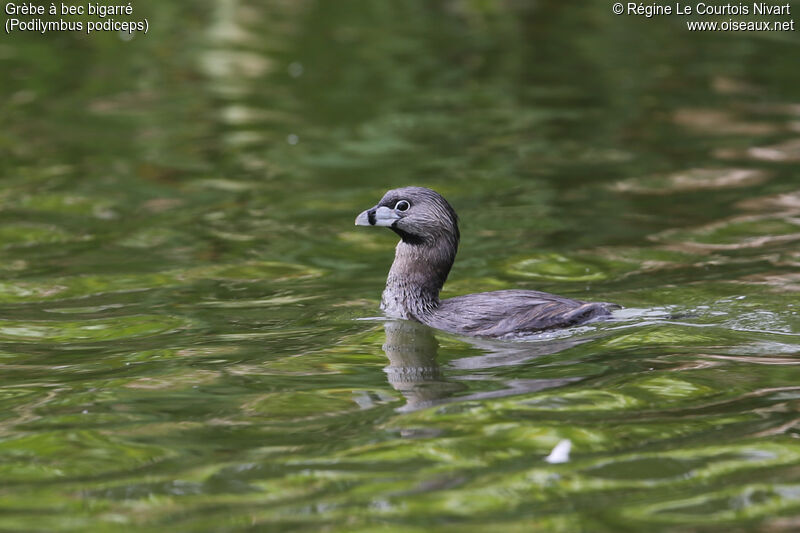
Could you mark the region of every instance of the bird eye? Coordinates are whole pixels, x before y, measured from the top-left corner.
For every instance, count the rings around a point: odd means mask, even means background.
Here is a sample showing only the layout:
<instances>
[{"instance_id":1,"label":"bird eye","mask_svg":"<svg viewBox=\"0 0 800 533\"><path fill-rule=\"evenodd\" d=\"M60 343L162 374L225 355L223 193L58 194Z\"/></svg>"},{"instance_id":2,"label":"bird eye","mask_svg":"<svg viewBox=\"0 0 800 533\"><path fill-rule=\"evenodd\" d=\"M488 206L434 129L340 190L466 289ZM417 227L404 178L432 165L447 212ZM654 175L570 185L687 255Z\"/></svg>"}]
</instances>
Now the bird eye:
<instances>
[{"instance_id":1,"label":"bird eye","mask_svg":"<svg viewBox=\"0 0 800 533\"><path fill-rule=\"evenodd\" d=\"M404 200L399 200L395 205L395 210L403 212L408 210L410 208L410 204L408 201Z\"/></svg>"}]
</instances>

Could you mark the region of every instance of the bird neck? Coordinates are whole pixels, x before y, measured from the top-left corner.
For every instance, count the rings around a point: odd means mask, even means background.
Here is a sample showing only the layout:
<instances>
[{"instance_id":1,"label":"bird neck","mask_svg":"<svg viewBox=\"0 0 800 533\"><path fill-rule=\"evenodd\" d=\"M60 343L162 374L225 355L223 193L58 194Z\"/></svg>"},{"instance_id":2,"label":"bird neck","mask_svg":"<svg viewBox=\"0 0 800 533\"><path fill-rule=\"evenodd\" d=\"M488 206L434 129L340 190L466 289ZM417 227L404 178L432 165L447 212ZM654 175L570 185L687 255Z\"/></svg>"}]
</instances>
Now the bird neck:
<instances>
[{"instance_id":1,"label":"bird neck","mask_svg":"<svg viewBox=\"0 0 800 533\"><path fill-rule=\"evenodd\" d=\"M446 280L456 255L457 244L446 239L440 239L412 244L404 241L398 242L394 261L390 270L382 299L381 308L390 316L401 318L418 320L434 311L439 305L439 293Z\"/></svg>"}]
</instances>

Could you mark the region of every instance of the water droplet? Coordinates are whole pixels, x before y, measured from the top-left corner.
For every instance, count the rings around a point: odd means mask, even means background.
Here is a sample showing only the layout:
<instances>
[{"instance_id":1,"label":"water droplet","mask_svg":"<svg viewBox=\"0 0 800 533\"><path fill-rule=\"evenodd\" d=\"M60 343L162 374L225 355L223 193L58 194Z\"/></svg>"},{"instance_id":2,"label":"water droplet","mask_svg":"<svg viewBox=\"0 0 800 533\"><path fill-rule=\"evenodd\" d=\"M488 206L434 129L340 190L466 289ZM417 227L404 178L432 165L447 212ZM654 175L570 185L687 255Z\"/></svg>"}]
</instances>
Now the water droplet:
<instances>
[{"instance_id":1,"label":"water droplet","mask_svg":"<svg viewBox=\"0 0 800 533\"><path fill-rule=\"evenodd\" d=\"M298 62L291 62L288 67L288 72L291 77L296 78L302 75L304 71L304 68L302 64Z\"/></svg>"}]
</instances>

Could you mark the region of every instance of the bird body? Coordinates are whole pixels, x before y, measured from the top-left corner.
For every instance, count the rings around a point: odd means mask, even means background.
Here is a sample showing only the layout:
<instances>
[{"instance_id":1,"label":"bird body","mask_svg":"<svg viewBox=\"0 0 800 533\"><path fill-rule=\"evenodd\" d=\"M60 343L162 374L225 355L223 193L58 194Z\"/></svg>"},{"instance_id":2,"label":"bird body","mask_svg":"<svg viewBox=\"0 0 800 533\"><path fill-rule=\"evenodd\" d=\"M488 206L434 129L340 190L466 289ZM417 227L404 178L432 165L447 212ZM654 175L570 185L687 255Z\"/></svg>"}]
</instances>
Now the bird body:
<instances>
[{"instance_id":1,"label":"bird body","mask_svg":"<svg viewBox=\"0 0 800 533\"><path fill-rule=\"evenodd\" d=\"M361 213L356 219L356 225L383 226L390 228L401 237L382 297L381 308L390 317L414 320L441 330L472 336L491 337L503 337L572 326L610 315L610 309L618 306L606 303L588 303L542 292L526 290L504 290L472 294L440 300L439 293L446 280L455 258L460 237L457 215L448 202L433 190L420 187L406 187L388 191L376 206Z\"/></svg>"},{"instance_id":2,"label":"bird body","mask_svg":"<svg viewBox=\"0 0 800 533\"><path fill-rule=\"evenodd\" d=\"M503 290L472 294L441 300L438 312L433 314L424 322L436 328L470 335L496 337L568 327L610 314L605 303L590 303L574 300L543 292L526 290Z\"/></svg>"}]
</instances>

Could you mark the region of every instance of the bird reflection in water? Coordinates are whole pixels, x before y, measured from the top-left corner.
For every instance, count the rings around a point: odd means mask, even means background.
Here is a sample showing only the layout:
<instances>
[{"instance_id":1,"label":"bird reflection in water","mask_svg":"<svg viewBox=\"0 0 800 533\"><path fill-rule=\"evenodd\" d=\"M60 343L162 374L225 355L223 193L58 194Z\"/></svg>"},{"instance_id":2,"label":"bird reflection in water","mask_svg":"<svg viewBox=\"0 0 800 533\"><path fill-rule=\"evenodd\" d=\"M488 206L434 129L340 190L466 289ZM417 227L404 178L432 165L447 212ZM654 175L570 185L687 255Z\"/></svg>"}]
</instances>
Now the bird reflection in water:
<instances>
[{"instance_id":1,"label":"bird reflection in water","mask_svg":"<svg viewBox=\"0 0 800 533\"><path fill-rule=\"evenodd\" d=\"M468 381L497 379L487 373L453 374L459 371L482 370L522 364L540 356L553 354L593 339L585 337L533 342L514 342L483 339L466 339L484 354L449 361L444 371L437 361L439 344L431 328L420 323L403 320L391 320L384 323L386 340L382 347L390 363L385 369L389 384L405 398L406 404L397 411L406 412L455 401L466 401L530 393L567 384L581 379L576 377L552 379L514 379L498 381L502 388L468 394Z\"/></svg>"}]
</instances>

